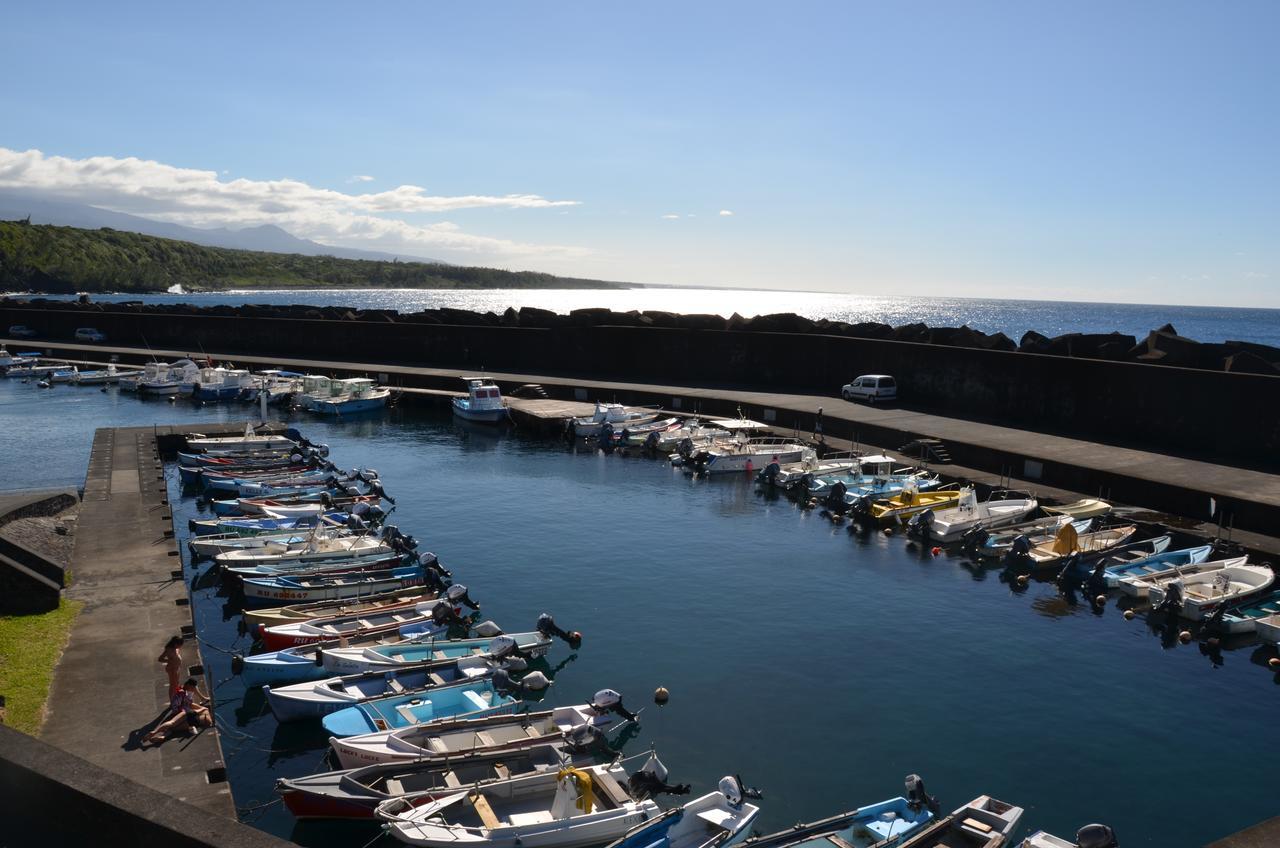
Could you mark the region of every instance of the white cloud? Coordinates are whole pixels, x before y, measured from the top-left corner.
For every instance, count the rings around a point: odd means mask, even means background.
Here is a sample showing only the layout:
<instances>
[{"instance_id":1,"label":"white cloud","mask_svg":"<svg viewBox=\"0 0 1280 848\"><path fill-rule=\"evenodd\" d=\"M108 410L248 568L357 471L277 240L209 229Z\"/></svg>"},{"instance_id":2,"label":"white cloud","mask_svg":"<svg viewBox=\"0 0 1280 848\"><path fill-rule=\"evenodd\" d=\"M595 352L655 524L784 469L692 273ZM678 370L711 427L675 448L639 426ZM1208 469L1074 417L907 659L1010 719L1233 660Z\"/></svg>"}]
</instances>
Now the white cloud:
<instances>
[{"instance_id":1,"label":"white cloud","mask_svg":"<svg viewBox=\"0 0 1280 848\"><path fill-rule=\"evenodd\" d=\"M669 220L675 220L680 218L680 215L676 214L665 214L660 217Z\"/></svg>"},{"instance_id":2,"label":"white cloud","mask_svg":"<svg viewBox=\"0 0 1280 848\"><path fill-rule=\"evenodd\" d=\"M455 210L492 208L529 209L575 206L578 200L550 200L533 194L434 196L421 187L406 184L384 192L355 194L315 187L299 180L221 180L216 171L177 167L149 160L100 156L78 159L48 155L36 150L21 152L0 147L0 187L39 192L43 195L192 226L250 226L273 223L299 236L331 244L410 251L450 250L510 257L555 254L580 257L589 251L576 247L524 244L504 239L463 233L450 222L422 224L385 216L391 214L443 213Z\"/></svg>"},{"instance_id":3,"label":"white cloud","mask_svg":"<svg viewBox=\"0 0 1280 848\"><path fill-rule=\"evenodd\" d=\"M726 217L733 216L734 213L731 210L721 209L718 214L722 217Z\"/></svg>"},{"instance_id":4,"label":"white cloud","mask_svg":"<svg viewBox=\"0 0 1280 848\"><path fill-rule=\"evenodd\" d=\"M371 182L375 180L375 177L368 175L354 175L347 180L348 183L361 182Z\"/></svg>"}]
</instances>

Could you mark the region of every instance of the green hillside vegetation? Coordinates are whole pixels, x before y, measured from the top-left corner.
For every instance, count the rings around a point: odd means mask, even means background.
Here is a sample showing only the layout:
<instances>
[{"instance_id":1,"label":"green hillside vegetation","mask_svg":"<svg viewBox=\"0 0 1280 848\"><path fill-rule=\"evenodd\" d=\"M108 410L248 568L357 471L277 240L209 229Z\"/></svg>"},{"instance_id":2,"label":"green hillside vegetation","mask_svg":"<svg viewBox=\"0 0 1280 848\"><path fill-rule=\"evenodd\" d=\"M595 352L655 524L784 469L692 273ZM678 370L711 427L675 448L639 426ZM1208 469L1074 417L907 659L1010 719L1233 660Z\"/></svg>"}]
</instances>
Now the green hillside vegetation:
<instances>
[{"instance_id":1,"label":"green hillside vegetation","mask_svg":"<svg viewBox=\"0 0 1280 848\"><path fill-rule=\"evenodd\" d=\"M161 292L178 283L187 291L261 287L420 288L625 288L622 284L562 277L542 273L430 263L358 260L218 248L105 228L94 230L0 220L0 290L24 290L46 292Z\"/></svg>"}]
</instances>

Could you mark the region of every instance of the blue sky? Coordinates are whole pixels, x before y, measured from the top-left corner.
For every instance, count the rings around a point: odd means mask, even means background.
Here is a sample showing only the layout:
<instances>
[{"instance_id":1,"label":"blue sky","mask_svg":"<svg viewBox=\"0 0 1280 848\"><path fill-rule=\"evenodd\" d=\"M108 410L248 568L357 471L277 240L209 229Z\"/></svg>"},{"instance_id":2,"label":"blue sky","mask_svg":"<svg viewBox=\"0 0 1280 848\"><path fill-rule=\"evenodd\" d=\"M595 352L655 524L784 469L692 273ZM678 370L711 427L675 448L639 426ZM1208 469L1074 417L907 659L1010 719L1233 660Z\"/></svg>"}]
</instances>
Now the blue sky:
<instances>
[{"instance_id":1,"label":"blue sky","mask_svg":"<svg viewBox=\"0 0 1280 848\"><path fill-rule=\"evenodd\" d=\"M0 188L22 188L200 226L274 223L315 240L483 264L634 281L888 293L1280 306L1280 50L1280 5L1271 2L969 3L326 4L273 2L252 4L25 4L8 8L0 32Z\"/></svg>"}]
</instances>

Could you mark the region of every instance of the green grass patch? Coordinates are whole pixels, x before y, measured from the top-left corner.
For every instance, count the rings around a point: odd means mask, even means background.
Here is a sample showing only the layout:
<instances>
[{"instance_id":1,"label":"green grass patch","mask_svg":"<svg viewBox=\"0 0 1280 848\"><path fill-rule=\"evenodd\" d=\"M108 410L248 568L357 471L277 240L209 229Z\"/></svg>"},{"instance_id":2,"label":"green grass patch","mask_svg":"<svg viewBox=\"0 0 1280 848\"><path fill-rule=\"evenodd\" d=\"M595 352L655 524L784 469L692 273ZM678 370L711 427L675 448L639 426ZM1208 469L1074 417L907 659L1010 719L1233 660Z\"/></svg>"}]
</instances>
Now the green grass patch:
<instances>
[{"instance_id":1,"label":"green grass patch","mask_svg":"<svg viewBox=\"0 0 1280 848\"><path fill-rule=\"evenodd\" d=\"M20 616L0 616L0 694L6 697L6 724L27 734L37 735L44 721L44 710L56 665L67 643L71 627L83 603L63 599L57 609L44 614Z\"/></svg>"}]
</instances>

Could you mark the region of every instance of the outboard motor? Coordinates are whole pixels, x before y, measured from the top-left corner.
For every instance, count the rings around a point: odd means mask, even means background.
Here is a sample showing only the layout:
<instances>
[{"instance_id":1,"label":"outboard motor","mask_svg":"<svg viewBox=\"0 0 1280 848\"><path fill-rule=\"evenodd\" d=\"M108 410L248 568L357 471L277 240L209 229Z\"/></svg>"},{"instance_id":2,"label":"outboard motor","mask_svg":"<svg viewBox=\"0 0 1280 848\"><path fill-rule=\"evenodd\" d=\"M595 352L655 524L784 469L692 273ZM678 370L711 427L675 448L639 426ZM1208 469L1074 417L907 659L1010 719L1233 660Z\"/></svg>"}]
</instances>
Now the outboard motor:
<instances>
[{"instance_id":1,"label":"outboard motor","mask_svg":"<svg viewBox=\"0 0 1280 848\"><path fill-rule=\"evenodd\" d=\"M1076 553L1071 555L1060 570L1055 581L1059 590L1066 592L1080 589L1084 583L1079 571L1080 555Z\"/></svg>"},{"instance_id":2,"label":"outboard motor","mask_svg":"<svg viewBox=\"0 0 1280 848\"><path fill-rule=\"evenodd\" d=\"M1105 571L1106 566L1104 561L1099 561L1095 565L1093 570L1087 578L1086 585L1092 599L1106 595L1107 589Z\"/></svg>"},{"instance_id":3,"label":"outboard motor","mask_svg":"<svg viewBox=\"0 0 1280 848\"><path fill-rule=\"evenodd\" d=\"M362 494L357 486L347 484L340 487L342 491L347 497L354 498L361 496Z\"/></svg>"},{"instance_id":4,"label":"outboard motor","mask_svg":"<svg viewBox=\"0 0 1280 848\"><path fill-rule=\"evenodd\" d=\"M495 670L492 676L492 681L495 688L500 691L518 693L540 691L551 685L551 681L541 672L531 672L518 681L513 679L506 669L500 668Z\"/></svg>"},{"instance_id":5,"label":"outboard motor","mask_svg":"<svg viewBox=\"0 0 1280 848\"><path fill-rule=\"evenodd\" d=\"M851 506L851 511L857 514L862 515L869 513L872 501L870 495L863 495L854 500Z\"/></svg>"},{"instance_id":6,"label":"outboard motor","mask_svg":"<svg viewBox=\"0 0 1280 848\"><path fill-rule=\"evenodd\" d=\"M304 446L309 446L310 442L295 428L288 428L285 433L286 438L294 442Z\"/></svg>"},{"instance_id":7,"label":"outboard motor","mask_svg":"<svg viewBox=\"0 0 1280 848\"><path fill-rule=\"evenodd\" d=\"M759 473L759 481L771 485L775 485L777 478L780 473L780 465L777 460L773 460L763 469Z\"/></svg>"},{"instance_id":8,"label":"outboard motor","mask_svg":"<svg viewBox=\"0 0 1280 848\"><path fill-rule=\"evenodd\" d=\"M611 453L614 449L614 443L613 439L614 429L611 423L606 421L600 427L597 437L597 442L600 449L607 453Z\"/></svg>"},{"instance_id":9,"label":"outboard motor","mask_svg":"<svg viewBox=\"0 0 1280 848\"><path fill-rule=\"evenodd\" d=\"M644 448L649 451L652 452L657 450L660 439L658 431L651 431L646 437L644 444Z\"/></svg>"},{"instance_id":10,"label":"outboard motor","mask_svg":"<svg viewBox=\"0 0 1280 848\"><path fill-rule=\"evenodd\" d=\"M1076 836L1077 848L1118 848L1118 841L1112 828L1106 825L1094 823L1078 829Z\"/></svg>"},{"instance_id":11,"label":"outboard motor","mask_svg":"<svg viewBox=\"0 0 1280 848\"><path fill-rule=\"evenodd\" d=\"M565 745L569 751L575 753L602 752L608 750L607 740L603 731L599 728L590 724L583 724L575 727L565 733Z\"/></svg>"},{"instance_id":12,"label":"outboard motor","mask_svg":"<svg viewBox=\"0 0 1280 848\"><path fill-rule=\"evenodd\" d=\"M365 532L368 528L368 524L356 514L349 513L346 520L345 524L348 529L358 532Z\"/></svg>"},{"instance_id":13,"label":"outboard motor","mask_svg":"<svg viewBox=\"0 0 1280 848\"><path fill-rule=\"evenodd\" d=\"M1033 570L1034 561L1030 555L1031 544L1029 539L1024 535L1018 535L1013 541L1009 550L1002 560L1002 564L1005 569L1020 572L1028 572Z\"/></svg>"},{"instance_id":14,"label":"outboard motor","mask_svg":"<svg viewBox=\"0 0 1280 848\"><path fill-rule=\"evenodd\" d=\"M381 484L381 483L375 480L369 484L371 494L375 495L388 502L394 505L396 501L386 493Z\"/></svg>"},{"instance_id":15,"label":"outboard motor","mask_svg":"<svg viewBox=\"0 0 1280 848\"><path fill-rule=\"evenodd\" d=\"M508 635L499 635L492 640L488 647L488 653L496 660L521 659L526 660L530 658L528 654L521 651L515 638Z\"/></svg>"},{"instance_id":16,"label":"outboard motor","mask_svg":"<svg viewBox=\"0 0 1280 848\"><path fill-rule=\"evenodd\" d=\"M740 776L736 775L726 776L719 781L717 788L726 799L731 807L738 808L747 800L759 800L763 798L763 794L760 790L745 786Z\"/></svg>"},{"instance_id":17,"label":"outboard motor","mask_svg":"<svg viewBox=\"0 0 1280 848\"><path fill-rule=\"evenodd\" d=\"M984 527L978 525L965 532L961 537L961 541L962 549L971 555L988 542L990 538L990 532Z\"/></svg>"},{"instance_id":18,"label":"outboard motor","mask_svg":"<svg viewBox=\"0 0 1280 848\"><path fill-rule=\"evenodd\" d=\"M928 531L932 526L934 519L934 511L930 508L916 514L909 519L906 528L908 535L919 537L927 537Z\"/></svg>"},{"instance_id":19,"label":"outboard motor","mask_svg":"<svg viewBox=\"0 0 1280 848\"><path fill-rule=\"evenodd\" d=\"M443 598L451 604L460 604L465 606L474 611L478 611L481 606L469 597L466 586L462 584L452 584L446 591Z\"/></svg>"},{"instance_id":20,"label":"outboard motor","mask_svg":"<svg viewBox=\"0 0 1280 848\"><path fill-rule=\"evenodd\" d=\"M939 812L939 805L935 797L928 795L922 778L916 774L908 774L905 780L906 794L909 808L914 812L918 813L923 809L927 809L935 814Z\"/></svg>"},{"instance_id":21,"label":"outboard motor","mask_svg":"<svg viewBox=\"0 0 1280 848\"><path fill-rule=\"evenodd\" d=\"M630 796L637 800L645 800L660 794L682 795L690 793L690 786L686 784L670 784L666 782L669 774L668 770L652 751L650 756L639 770L628 777L628 787Z\"/></svg>"},{"instance_id":22,"label":"outboard motor","mask_svg":"<svg viewBox=\"0 0 1280 848\"><path fill-rule=\"evenodd\" d=\"M325 491L320 493L319 498L320 503L325 506L327 510L333 508L333 500L329 492Z\"/></svg>"},{"instance_id":23,"label":"outboard motor","mask_svg":"<svg viewBox=\"0 0 1280 848\"><path fill-rule=\"evenodd\" d=\"M685 436L678 444L677 449L677 453L686 460L692 455L694 447L692 437Z\"/></svg>"},{"instance_id":24,"label":"outboard motor","mask_svg":"<svg viewBox=\"0 0 1280 848\"><path fill-rule=\"evenodd\" d=\"M300 452L296 451L290 454L289 461L291 464L298 465L302 464L307 457Z\"/></svg>"},{"instance_id":25,"label":"outboard motor","mask_svg":"<svg viewBox=\"0 0 1280 848\"><path fill-rule=\"evenodd\" d=\"M491 620L486 620L475 625L472 629L476 636L481 637L492 637L502 635L503 631L496 623Z\"/></svg>"},{"instance_id":26,"label":"outboard motor","mask_svg":"<svg viewBox=\"0 0 1280 848\"><path fill-rule=\"evenodd\" d=\"M593 697L589 705L590 709L600 716L613 712L629 721L635 721L637 716L626 709L622 703L621 695L614 690L604 689L597 692Z\"/></svg>"},{"instance_id":27,"label":"outboard motor","mask_svg":"<svg viewBox=\"0 0 1280 848\"><path fill-rule=\"evenodd\" d=\"M845 499L847 491L847 487L842 481L837 481L831 487L826 497L826 503L829 508L838 510L846 508ZM855 504L855 507L864 499L860 498Z\"/></svg>"},{"instance_id":28,"label":"outboard motor","mask_svg":"<svg viewBox=\"0 0 1280 848\"><path fill-rule=\"evenodd\" d=\"M1172 616L1177 616L1182 607L1183 601L1182 585L1178 582L1174 581L1166 585L1165 596L1156 611Z\"/></svg>"},{"instance_id":29,"label":"outboard motor","mask_svg":"<svg viewBox=\"0 0 1280 848\"><path fill-rule=\"evenodd\" d=\"M328 444L319 444L314 446L318 452L320 456L327 458L330 454L330 450Z\"/></svg>"},{"instance_id":30,"label":"outboard motor","mask_svg":"<svg viewBox=\"0 0 1280 848\"><path fill-rule=\"evenodd\" d=\"M542 613L538 618L535 626L536 630L546 636L560 638L576 650L580 646L582 641L582 634L576 631L568 632L560 628L556 623L552 615L548 613Z\"/></svg>"},{"instance_id":31,"label":"outboard motor","mask_svg":"<svg viewBox=\"0 0 1280 848\"><path fill-rule=\"evenodd\" d=\"M709 452L705 451L698 451L688 458L686 463L698 473L703 473L710 458Z\"/></svg>"},{"instance_id":32,"label":"outboard motor","mask_svg":"<svg viewBox=\"0 0 1280 848\"><path fill-rule=\"evenodd\" d=\"M1202 624L1199 632L1202 637L1213 635L1224 635L1223 621L1229 604L1222 603L1218 605L1214 611Z\"/></svg>"}]
</instances>

